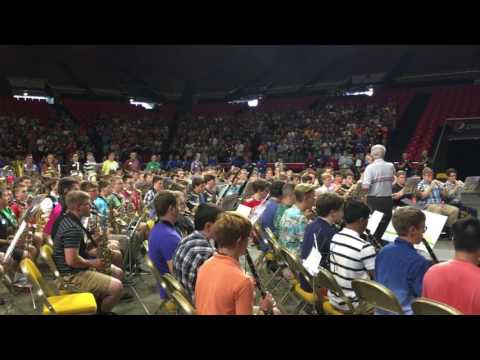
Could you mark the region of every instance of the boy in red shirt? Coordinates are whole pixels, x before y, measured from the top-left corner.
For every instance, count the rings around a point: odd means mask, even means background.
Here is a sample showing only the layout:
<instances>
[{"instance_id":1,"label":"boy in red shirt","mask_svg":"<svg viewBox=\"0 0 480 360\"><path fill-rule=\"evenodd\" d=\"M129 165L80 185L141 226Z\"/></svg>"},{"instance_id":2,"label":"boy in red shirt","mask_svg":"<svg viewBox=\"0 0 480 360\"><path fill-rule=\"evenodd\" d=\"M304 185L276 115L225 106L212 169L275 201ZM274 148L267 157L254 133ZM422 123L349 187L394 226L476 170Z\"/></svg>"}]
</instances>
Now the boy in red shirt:
<instances>
[{"instance_id":1,"label":"boy in red shirt","mask_svg":"<svg viewBox=\"0 0 480 360\"><path fill-rule=\"evenodd\" d=\"M245 200L242 204L243 205L252 208L254 208L261 204L263 200L267 197L270 188L270 184L267 180L259 179L253 182L252 183L252 189L254 193L251 198Z\"/></svg>"},{"instance_id":2,"label":"boy in red shirt","mask_svg":"<svg viewBox=\"0 0 480 360\"><path fill-rule=\"evenodd\" d=\"M432 266L424 275L422 296L434 300L442 302L455 308L464 314L469 315L480 315L480 269L478 265L480 257L480 220L472 218L468 218L456 222L453 226L453 239L455 251L455 256L452 260Z\"/></svg>"}]
</instances>

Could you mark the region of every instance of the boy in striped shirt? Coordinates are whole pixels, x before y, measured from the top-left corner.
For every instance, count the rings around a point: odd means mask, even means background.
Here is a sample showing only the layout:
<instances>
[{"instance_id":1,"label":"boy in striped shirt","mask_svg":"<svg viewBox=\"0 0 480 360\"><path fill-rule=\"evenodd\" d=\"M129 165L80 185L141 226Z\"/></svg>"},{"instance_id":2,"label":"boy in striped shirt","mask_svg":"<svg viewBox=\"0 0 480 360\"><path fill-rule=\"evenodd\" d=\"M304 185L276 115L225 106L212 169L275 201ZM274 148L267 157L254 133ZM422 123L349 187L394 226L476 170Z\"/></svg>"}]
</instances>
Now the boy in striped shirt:
<instances>
[{"instance_id":1,"label":"boy in striped shirt","mask_svg":"<svg viewBox=\"0 0 480 360\"><path fill-rule=\"evenodd\" d=\"M335 279L344 292L345 296L350 299L354 307L358 306L359 301L351 285L352 280L359 279L373 279L376 252L372 244L362 239L359 235L363 234L367 226L370 213L370 208L365 204L356 200L351 200L346 202L344 209L344 218L346 225L341 231L333 236L330 247L330 269ZM350 309L341 298L329 291L328 295L330 303L336 308L341 311L346 311Z\"/></svg>"}]
</instances>

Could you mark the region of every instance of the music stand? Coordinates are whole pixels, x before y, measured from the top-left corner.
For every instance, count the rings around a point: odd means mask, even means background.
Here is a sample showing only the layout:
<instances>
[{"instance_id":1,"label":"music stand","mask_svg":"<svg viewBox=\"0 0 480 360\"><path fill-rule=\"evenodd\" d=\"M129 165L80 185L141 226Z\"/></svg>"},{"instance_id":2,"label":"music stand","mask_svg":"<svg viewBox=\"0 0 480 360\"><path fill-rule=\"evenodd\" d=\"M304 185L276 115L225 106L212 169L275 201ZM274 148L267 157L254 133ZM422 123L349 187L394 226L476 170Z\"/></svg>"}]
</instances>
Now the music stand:
<instances>
[{"instance_id":1,"label":"music stand","mask_svg":"<svg viewBox=\"0 0 480 360\"><path fill-rule=\"evenodd\" d=\"M409 177L406 181L405 185L404 190L405 195L411 195L415 194L418 184L421 180L421 178L417 176L412 176L414 177Z\"/></svg>"},{"instance_id":2,"label":"music stand","mask_svg":"<svg viewBox=\"0 0 480 360\"><path fill-rule=\"evenodd\" d=\"M465 181L462 193L476 194L480 194L480 176L472 176L466 178Z\"/></svg>"},{"instance_id":3,"label":"music stand","mask_svg":"<svg viewBox=\"0 0 480 360\"><path fill-rule=\"evenodd\" d=\"M423 210L422 211L426 217L425 224L427 228L424 234L424 241L420 244L414 246L416 249L428 254L431 256L432 260L436 260L436 256L433 250L447 221L448 217L443 215L438 214ZM391 219L387 228L381 239L389 242L393 242L398 236L398 235L394 228Z\"/></svg>"}]
</instances>

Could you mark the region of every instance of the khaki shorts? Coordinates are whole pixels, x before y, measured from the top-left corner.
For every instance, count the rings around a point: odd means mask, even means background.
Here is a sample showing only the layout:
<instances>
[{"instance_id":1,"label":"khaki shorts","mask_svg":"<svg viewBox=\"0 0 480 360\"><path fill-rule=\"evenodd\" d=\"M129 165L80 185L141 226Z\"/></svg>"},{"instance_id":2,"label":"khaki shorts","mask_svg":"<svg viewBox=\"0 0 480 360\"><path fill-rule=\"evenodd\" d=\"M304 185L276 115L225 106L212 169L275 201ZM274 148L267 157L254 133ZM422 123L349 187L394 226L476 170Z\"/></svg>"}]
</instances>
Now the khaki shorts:
<instances>
[{"instance_id":1,"label":"khaki shorts","mask_svg":"<svg viewBox=\"0 0 480 360\"><path fill-rule=\"evenodd\" d=\"M67 276L63 277L66 284L74 287L79 290L83 292L89 292L93 293L96 298L101 299L107 296L109 291L109 287L111 282L113 278L105 274L95 271L87 270L74 275Z\"/></svg>"}]
</instances>

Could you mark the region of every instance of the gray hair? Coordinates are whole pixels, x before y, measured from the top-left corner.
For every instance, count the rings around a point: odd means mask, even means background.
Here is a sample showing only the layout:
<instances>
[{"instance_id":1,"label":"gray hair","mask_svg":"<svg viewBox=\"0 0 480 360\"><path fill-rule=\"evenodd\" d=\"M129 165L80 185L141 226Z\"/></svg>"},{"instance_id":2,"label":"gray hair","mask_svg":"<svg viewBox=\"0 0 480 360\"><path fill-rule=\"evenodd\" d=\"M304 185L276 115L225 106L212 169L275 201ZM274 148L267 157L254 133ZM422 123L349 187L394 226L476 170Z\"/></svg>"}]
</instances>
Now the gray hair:
<instances>
[{"instance_id":1,"label":"gray hair","mask_svg":"<svg viewBox=\"0 0 480 360\"><path fill-rule=\"evenodd\" d=\"M378 159L382 159L384 158L386 153L386 147L380 144L376 144L378 145L374 145L371 149L371 155L375 160Z\"/></svg>"}]
</instances>

